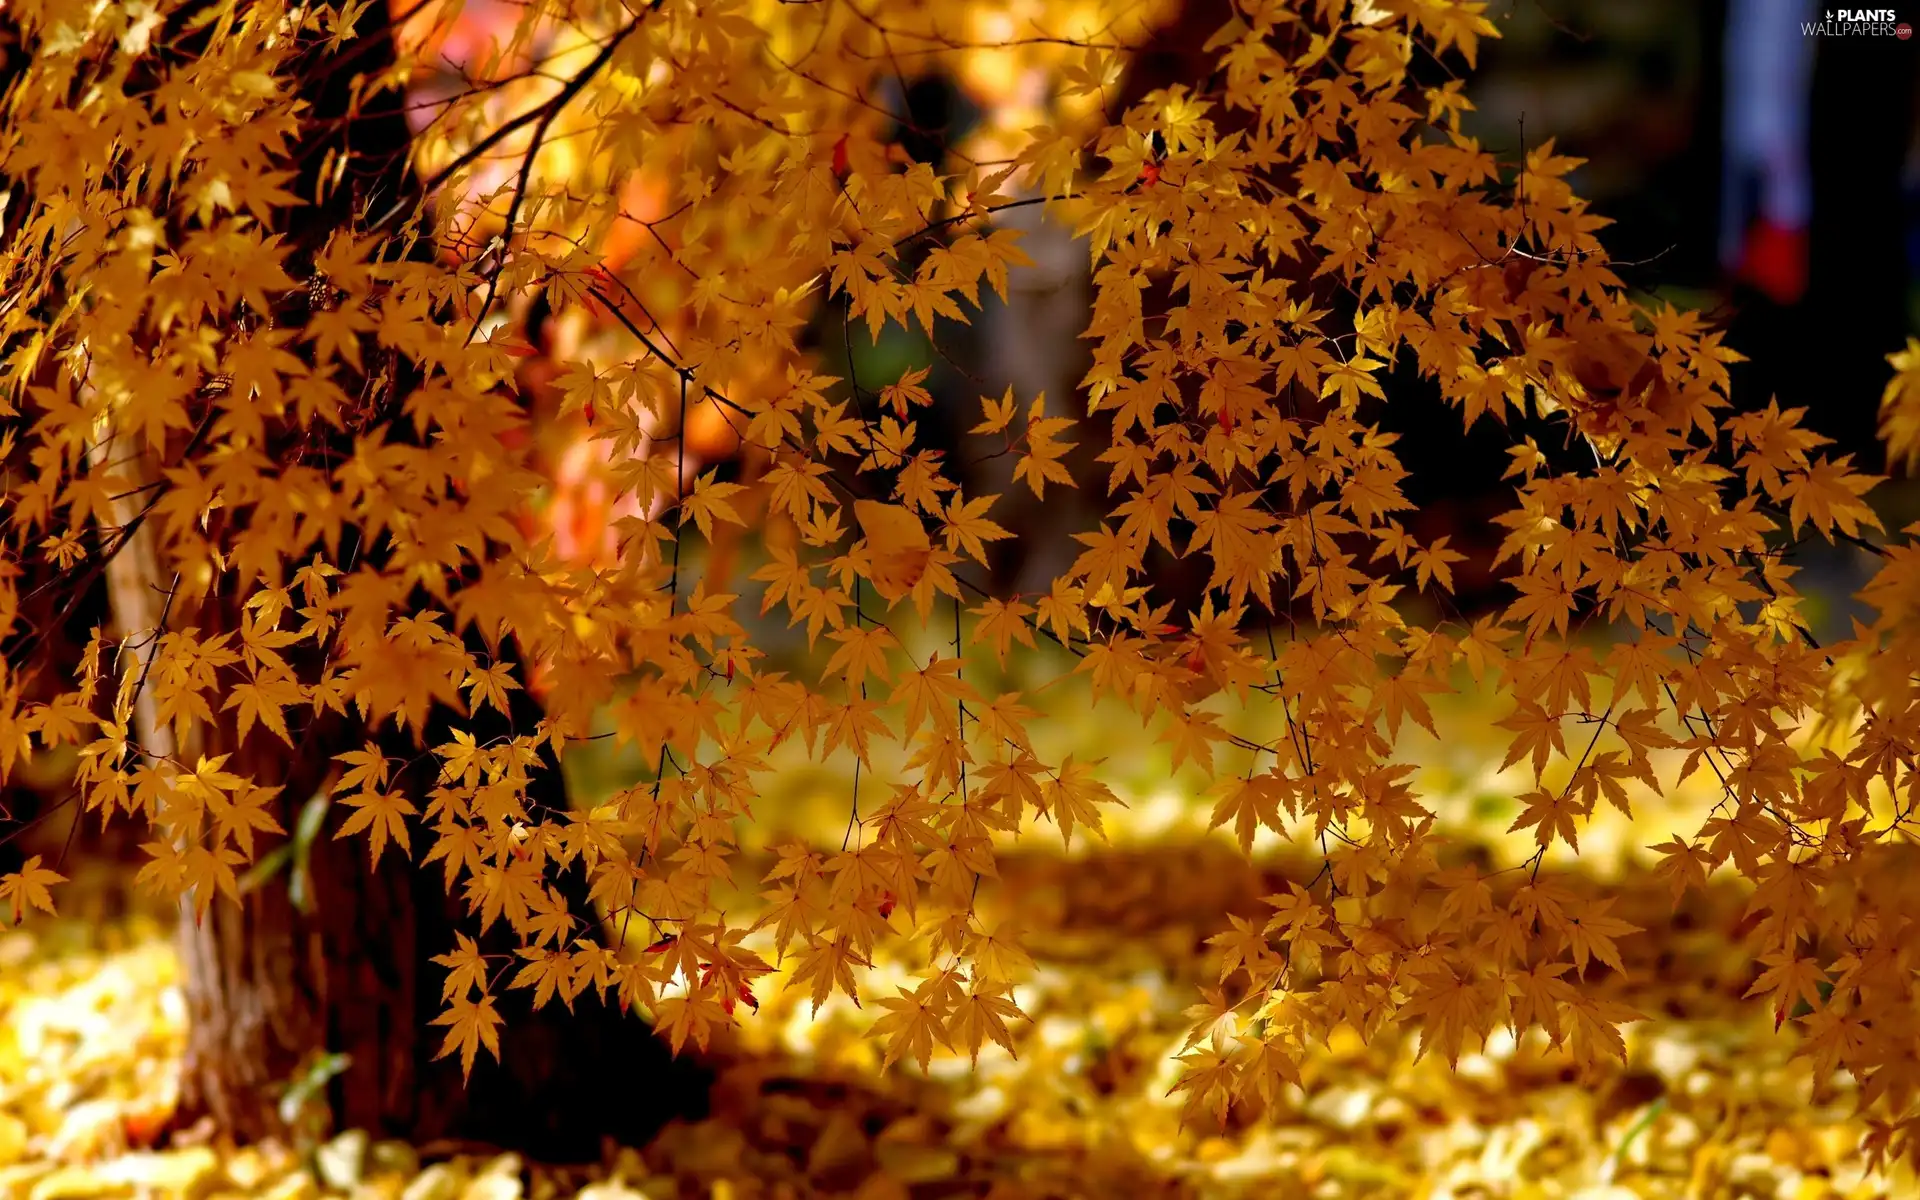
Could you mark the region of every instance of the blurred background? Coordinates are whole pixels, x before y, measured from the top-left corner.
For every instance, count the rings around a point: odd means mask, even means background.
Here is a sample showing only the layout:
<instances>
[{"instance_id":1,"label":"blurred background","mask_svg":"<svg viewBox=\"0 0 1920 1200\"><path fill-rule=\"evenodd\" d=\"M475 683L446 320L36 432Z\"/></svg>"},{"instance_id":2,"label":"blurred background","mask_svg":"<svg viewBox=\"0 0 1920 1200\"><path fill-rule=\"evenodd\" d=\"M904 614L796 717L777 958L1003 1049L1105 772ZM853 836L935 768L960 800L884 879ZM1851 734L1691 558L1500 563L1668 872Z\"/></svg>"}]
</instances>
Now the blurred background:
<instances>
[{"instance_id":1,"label":"blurred background","mask_svg":"<svg viewBox=\"0 0 1920 1200\"><path fill-rule=\"evenodd\" d=\"M1505 159L1551 135L1563 151L1589 160L1571 176L1575 190L1616 223L1604 236L1625 280L1660 298L1710 314L1748 361L1733 367L1733 397L1742 407L1802 407L1808 424L1869 472L1887 469L1877 435L1877 405L1890 374L1886 358L1920 330L1920 41L1806 30L1826 15L1812 0L1496 0L1489 12L1503 27L1472 87L1474 132ZM1844 635L1874 558L1860 549L1803 546L1816 633L1823 641ZM1871 497L1891 531L1920 516L1913 488L1894 480ZM1920 9L1898 6L1899 18L1920 21Z\"/></svg>"},{"instance_id":2,"label":"blurred background","mask_svg":"<svg viewBox=\"0 0 1920 1200\"><path fill-rule=\"evenodd\" d=\"M1615 222L1609 248L1616 259L1643 264L1623 276L1676 304L1718 313L1730 323L1730 342L1751 360L1736 372L1736 395L1761 406L1775 394L1783 406L1809 408L1810 423L1873 470L1882 462L1874 436L1876 404L1889 373L1884 358L1920 328L1920 153L1915 117L1920 101L1920 43L1891 37L1804 34L1824 13L1810 0L1497 0L1490 11L1505 35L1487 47L1484 69L1469 89L1479 107L1472 128L1490 147L1505 150L1553 136L1564 151L1590 160L1572 176L1576 190Z\"/></svg>"},{"instance_id":3,"label":"blurred background","mask_svg":"<svg viewBox=\"0 0 1920 1200\"><path fill-rule=\"evenodd\" d=\"M1509 164L1551 137L1561 152L1588 160L1570 176L1575 190L1616 223L1604 234L1620 275L1648 300L1704 311L1748 361L1733 370L1736 404L1808 409L1805 422L1868 471L1883 471L1876 410L1890 373L1886 358L1920 329L1920 41L1807 29L1825 14L1810 0L1494 0L1488 11L1503 37L1482 43L1468 130ZM1008 305L989 304L982 320L942 331L940 353L918 335L891 328L872 346L862 332L848 340L828 314L818 342L836 369L867 382L926 366L941 404L922 425L971 414L976 387L1013 385L1023 397L1044 390L1070 410L1083 362L1068 331L1083 326L1088 293L1083 249L1023 209L1034 268L1018 274ZM1462 609L1478 609L1506 595L1488 570L1498 530L1488 522L1510 505L1505 438L1487 424L1468 432L1403 369L1381 423L1401 433L1413 531L1423 542L1443 535L1471 556L1457 573ZM1019 88L996 80L923 77L898 98L916 128L895 135L912 156L936 162L941 147L988 141ZM1205 41L1227 18L1225 0L1187 0L1131 67L1110 116L1161 85L1206 77ZM1034 591L1064 565L1043 549L1097 519L1083 493L1000 517L1024 537L998 546L997 587ZM1803 548L1817 635L1842 635L1873 556L1858 549ZM1920 517L1920 502L1896 482L1872 497L1891 529ZM1433 62L1431 83L1451 73Z\"/></svg>"}]
</instances>

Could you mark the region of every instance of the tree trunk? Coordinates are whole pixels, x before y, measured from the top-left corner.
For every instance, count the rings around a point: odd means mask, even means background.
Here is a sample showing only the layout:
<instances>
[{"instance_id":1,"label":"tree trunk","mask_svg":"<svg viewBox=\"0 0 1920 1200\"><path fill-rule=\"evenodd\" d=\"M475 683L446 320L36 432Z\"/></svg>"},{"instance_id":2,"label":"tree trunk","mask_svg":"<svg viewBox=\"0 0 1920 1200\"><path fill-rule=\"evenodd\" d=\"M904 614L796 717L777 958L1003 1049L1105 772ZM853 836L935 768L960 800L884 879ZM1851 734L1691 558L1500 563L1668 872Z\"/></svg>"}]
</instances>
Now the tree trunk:
<instances>
[{"instance_id":1,"label":"tree trunk","mask_svg":"<svg viewBox=\"0 0 1920 1200\"><path fill-rule=\"evenodd\" d=\"M675 1060L644 1023L583 994L571 1014L556 1003L534 1014L515 992L505 999L500 1061L476 1060L470 1086L463 1086L457 1057L436 1059L443 1031L429 1024L440 1011L443 970L429 960L453 949L457 910L437 868L420 869L392 846L373 867L362 839L333 842L330 820L311 844L309 905L296 905L287 871L249 893L240 906L218 899L199 923L184 906L180 934L190 1032L182 1086L180 1120L211 1116L220 1129L246 1141L284 1130L280 1098L321 1052L346 1055L345 1068L324 1091L335 1129L357 1128L418 1143L454 1139L511 1147L548 1161L580 1161L598 1156L602 1137L640 1143L671 1116L698 1110L706 1090L697 1068Z\"/></svg>"}]
</instances>

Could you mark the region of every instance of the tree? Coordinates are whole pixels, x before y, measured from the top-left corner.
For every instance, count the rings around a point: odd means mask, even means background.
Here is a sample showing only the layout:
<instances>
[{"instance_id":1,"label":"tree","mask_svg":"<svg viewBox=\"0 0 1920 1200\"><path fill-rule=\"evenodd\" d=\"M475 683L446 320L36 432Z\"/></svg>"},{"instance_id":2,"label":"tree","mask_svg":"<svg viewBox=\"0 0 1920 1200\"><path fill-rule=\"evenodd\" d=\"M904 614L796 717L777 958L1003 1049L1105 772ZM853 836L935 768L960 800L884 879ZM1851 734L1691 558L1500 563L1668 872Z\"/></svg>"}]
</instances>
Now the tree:
<instances>
[{"instance_id":1,"label":"tree","mask_svg":"<svg viewBox=\"0 0 1920 1200\"><path fill-rule=\"evenodd\" d=\"M184 897L201 980L307 922L346 971L417 959L404 937L381 945L384 906L449 916L444 987L410 995L464 1073L561 1010L643 1009L677 1051L740 1016L777 959L815 999L854 993L882 939L905 939L925 969L875 1024L892 1058L978 1052L1018 1018L1016 931L982 918L997 846L1039 820L1086 839L1116 799L1094 758L1048 747L1044 711L1077 689L1117 700L1211 786L1214 819L1248 848L1263 829L1317 848L1320 870L1274 898L1271 922L1222 933L1222 985L1201 1004L1181 1086L1197 1111L1263 1103L1313 1040L1410 1021L1449 1059L1500 1024L1541 1028L1584 1064L1619 1055L1628 1009L1578 985L1637 930L1538 868L1577 843L1594 810L1705 769L1723 788L1695 835L1658 848L1676 890L1724 866L1752 882L1757 995L1805 1027L1816 1063L1853 1071L1893 1153L1915 1149L1913 987L1900 947L1914 897L1902 856L1919 734L1911 548L1877 538L1864 477L1776 405L1726 418L1728 351L1696 315L1631 300L1550 142L1505 165L1458 131L1462 82L1420 83L1415 55L1467 69L1492 24L1458 0L1243 1L1212 35L1206 76L1155 88L1110 123L1102 102L1144 29L1096 6L1049 9L1034 31L956 32L939 4L533 3L411 146L422 185L346 188L355 160L323 149L393 91L352 67L367 9L258 2L79 16L52 2L17 10L28 59L8 94L5 349L8 438L35 470L7 478L11 562L125 600L74 663L49 662L12 586L0 765L74 746L78 802L152 828L142 882ZM1084 423L1056 397L983 394L973 436L1034 497L1105 488L1069 568L1040 595L993 595L980 581L1001 504L918 436L921 380L826 377L804 333L823 305L875 334L891 322L935 337L1022 262L999 209L1044 201L1088 239L1094 267ZM1395 440L1377 428L1393 367L1414 373L1469 425L1488 420L1510 437L1514 496L1498 558L1514 597L1478 618L1449 609L1454 550L1410 536ZM1497 877L1460 862L1410 780L1408 730L1432 725L1426 696L1485 682L1503 695L1534 857ZM529 348L508 318L533 296L600 322L556 376L560 416L589 426L620 512L607 555L569 564L526 513L538 490L509 382ZM889 161L879 83L934 58L1058 75L1044 113L985 131L1006 154L952 148L946 170ZM783 611L819 655L776 664L686 550L743 521L746 485L688 465L690 415L717 412L771 464L753 485L769 515L759 612ZM853 763L844 844L782 848L759 922L722 911L760 779L793 748ZM1810 532L1872 548L1886 568L1867 594L1882 615L1843 646L1812 645L1786 556ZM583 812L555 789L556 756L600 714L654 766L648 779ZM1043 695L1014 690L1007 658L1049 640L1069 665ZM1913 447L1916 346L1884 400L1896 455ZM48 906L59 872L34 859L0 883L14 910ZM1198 563L1201 595L1176 609L1147 566L1151 553ZM313 878L312 915L242 880ZM60 671L53 697L25 699L17 678Z\"/></svg>"},{"instance_id":2,"label":"tree","mask_svg":"<svg viewBox=\"0 0 1920 1200\"><path fill-rule=\"evenodd\" d=\"M515 1144L560 1158L595 1155L603 1132L634 1137L700 1102L695 1074L675 1066L645 1032L613 1010L587 1010L566 1021L549 1018L505 1041L508 1066L470 1089L451 1062L436 1062L430 1022L440 1009L435 958L456 952L456 907L445 889L394 856L383 863L329 839L344 821L328 808L324 779L331 756L372 736L397 754L412 754L411 743L371 731L334 704L286 746L246 740L247 723L177 733L145 684L164 663L164 637L183 582L160 555L148 524L160 507L146 502L165 461L166 440L142 442L131 423L102 429L89 461L112 464L133 486L108 500L120 540L95 570L33 588L46 617L29 624L27 644L38 649L64 599L105 590L128 661L119 678L133 681L131 733L148 756L183 753L246 770L249 784L268 786L224 817L245 842L249 829L295 836L234 878L232 860L211 864L230 893L246 893L246 904L184 908L181 935L192 1031L179 1118L185 1124L204 1114L242 1137L273 1132L295 1115L281 1102L292 1084L322 1085L336 1121L425 1140L452 1135ZM390 31L381 23L350 44L318 43L289 69L307 111L284 127L293 141L282 172L265 183L317 198L282 235L282 260L310 282L305 291L238 314L239 329L257 336L262 315L269 336L292 302L311 319L332 311L314 262L375 196L393 200L420 190L408 163L410 134L399 106L363 112L360 89L396 67ZM223 46L221 20L240 15L199 4L176 5L144 35L157 52L133 63L125 93L152 120L206 118L192 99L194 60ZM253 628L239 597L213 586L197 609L203 632ZM604 1106L586 1088L590 1067L651 1081L628 1105ZM268 453L282 464L351 451L329 430L305 446L269 438ZM501 703L494 724L532 726L538 710L517 693ZM564 787L550 771L529 791L531 801L556 811L565 808ZM584 879L558 880L556 891L587 919ZM34 49L36 23L29 13L22 22L22 51ZM198 399L222 396L232 378L216 375ZM401 365L392 388L418 386ZM246 61L245 35L224 44ZM335 186L320 187L322 170L335 170ZM409 259L432 242L417 239Z\"/></svg>"}]
</instances>

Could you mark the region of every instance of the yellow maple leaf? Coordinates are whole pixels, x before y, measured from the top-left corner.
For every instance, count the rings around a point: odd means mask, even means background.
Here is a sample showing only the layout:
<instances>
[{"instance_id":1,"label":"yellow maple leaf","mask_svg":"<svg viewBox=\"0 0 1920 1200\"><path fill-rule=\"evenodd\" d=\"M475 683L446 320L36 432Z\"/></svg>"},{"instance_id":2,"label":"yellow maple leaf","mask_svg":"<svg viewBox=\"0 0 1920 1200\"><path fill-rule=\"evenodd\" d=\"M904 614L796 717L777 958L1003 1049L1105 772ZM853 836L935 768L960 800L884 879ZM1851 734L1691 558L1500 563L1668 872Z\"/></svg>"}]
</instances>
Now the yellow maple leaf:
<instances>
[{"instance_id":1,"label":"yellow maple leaf","mask_svg":"<svg viewBox=\"0 0 1920 1200\"><path fill-rule=\"evenodd\" d=\"M891 603L900 599L913 589L925 572L931 557L932 545L925 526L920 519L902 506L861 499L854 504L855 515L864 536L868 566L867 576L881 596Z\"/></svg>"},{"instance_id":2,"label":"yellow maple leaf","mask_svg":"<svg viewBox=\"0 0 1920 1200\"><path fill-rule=\"evenodd\" d=\"M464 1077L469 1077L478 1050L483 1046L497 1059L500 1053L499 1030L505 1021L496 1010L491 996L483 992L476 1001L462 994L452 999L447 1010L433 1020L432 1024L450 1027L435 1059L459 1052Z\"/></svg>"},{"instance_id":3,"label":"yellow maple leaf","mask_svg":"<svg viewBox=\"0 0 1920 1200\"><path fill-rule=\"evenodd\" d=\"M50 887L65 881L65 876L41 865L42 858L39 854L26 858L19 871L0 876L0 899L10 906L12 921L17 924L27 908L35 908L50 914L55 912Z\"/></svg>"},{"instance_id":4,"label":"yellow maple leaf","mask_svg":"<svg viewBox=\"0 0 1920 1200\"><path fill-rule=\"evenodd\" d=\"M401 794L369 790L342 797L340 802L355 810L334 834L336 840L365 831L368 835L370 858L377 865L389 836L406 854L411 855L409 836L404 817L418 814L415 806Z\"/></svg>"}]
</instances>

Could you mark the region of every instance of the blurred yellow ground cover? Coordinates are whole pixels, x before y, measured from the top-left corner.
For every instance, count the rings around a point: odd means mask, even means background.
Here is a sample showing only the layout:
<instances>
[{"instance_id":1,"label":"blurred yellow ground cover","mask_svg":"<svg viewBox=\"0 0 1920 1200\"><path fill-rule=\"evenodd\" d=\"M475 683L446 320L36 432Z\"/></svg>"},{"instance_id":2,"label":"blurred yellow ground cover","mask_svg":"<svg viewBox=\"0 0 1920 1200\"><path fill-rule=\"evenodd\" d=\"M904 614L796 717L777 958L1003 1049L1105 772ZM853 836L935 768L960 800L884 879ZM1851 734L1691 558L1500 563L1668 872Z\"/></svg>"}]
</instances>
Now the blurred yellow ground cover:
<instances>
[{"instance_id":1,"label":"blurred yellow ground cover","mask_svg":"<svg viewBox=\"0 0 1920 1200\"><path fill-rule=\"evenodd\" d=\"M706 1196L1147 1196L1702 1197L1732 1195L1803 1198L1911 1195L1911 1183L1862 1174L1843 1094L1813 1102L1810 1078L1763 1019L1742 1019L1724 988L1721 1013L1709 1016L1710 979L1668 979L1675 1000L1699 1014L1651 1021L1628 1030L1629 1067L1593 1089L1565 1081L1558 1056L1501 1038L1453 1075L1397 1038L1367 1048L1345 1038L1309 1061L1303 1090L1258 1124L1184 1133L1167 1090L1174 1076L1187 980L1200 966L1193 923L1115 934L1103 923L1049 931L1025 998L1037 1021L1017 1032L1018 1059L994 1050L971 1072L963 1059L935 1059L930 1078L909 1067L881 1077L865 1019L838 1000L810 1020L802 995L777 994L729 1050L713 1117L699 1125L671 1127L647 1149L623 1151L595 1172L530 1170L511 1156L468 1155L422 1168L418 1149L342 1134L308 1158L277 1147L140 1149L141 1134L165 1102L182 1035L171 951L157 922L138 918L103 930L43 924L0 940L0 1195L35 1200L146 1196L486 1200L572 1196L595 1200ZM1054 895L1047 916L1071 916L1061 893L1089 894L1083 881L1036 864L1031 886ZM1198 854L1183 869L1216 872L1222 861ZM1692 969L1715 965L1705 951L1685 960ZM1738 971L1737 952L1718 965Z\"/></svg>"},{"instance_id":2,"label":"blurred yellow ground cover","mask_svg":"<svg viewBox=\"0 0 1920 1200\"><path fill-rule=\"evenodd\" d=\"M1436 1056L1415 1061L1417 1038L1388 1033L1369 1046L1344 1034L1315 1053L1268 1111L1221 1126L1182 1127L1173 1086L1195 995L1218 973L1209 937L1311 863L1272 853L1247 861L1223 834L1204 835L1205 809L1170 788L1134 798L1104 845L1073 855L1007 853L987 913L1020 925L1033 960L1015 999L1034 1019L1010 1030L1016 1055L990 1045L976 1065L941 1052L923 1072L910 1058L882 1071L884 1039L873 1036L874 1009L836 996L815 1014L805 989L761 982L762 1010L719 1049L720 1080L708 1120L670 1127L648 1147L620 1149L595 1170L541 1168L477 1147L410 1147L347 1131L316 1147L186 1145L155 1152L143 1145L166 1114L184 1026L164 924L140 913L98 922L44 922L0 934L0 1196L24 1200L141 1197L403 1200L646 1200L834 1195L883 1200L930 1197L1351 1196L1578 1198L1753 1196L1797 1200L1915 1195L1920 1182L1863 1171L1849 1080L1815 1082L1757 1002L1740 1000L1755 971L1736 934L1745 898L1729 884L1675 908L1665 885L1628 871L1612 881L1566 876L1566 887L1618 894L1617 913L1648 931L1620 942L1632 985L1601 968L1587 986L1614 991L1655 1018L1625 1028L1627 1064L1586 1085L1537 1030L1521 1042L1500 1034L1452 1074ZM1462 831L1498 835L1504 789L1471 738L1471 712L1443 717L1440 744L1422 773L1444 812L1463 805ZM787 812L818 835L831 825L831 781L795 775ZM1618 831L1621 863L1661 817L1650 805ZM906 957L880 964L874 985L910 981ZM1492 839L1490 858L1526 857ZM1144 785L1156 766L1147 755L1135 766Z\"/></svg>"}]
</instances>

